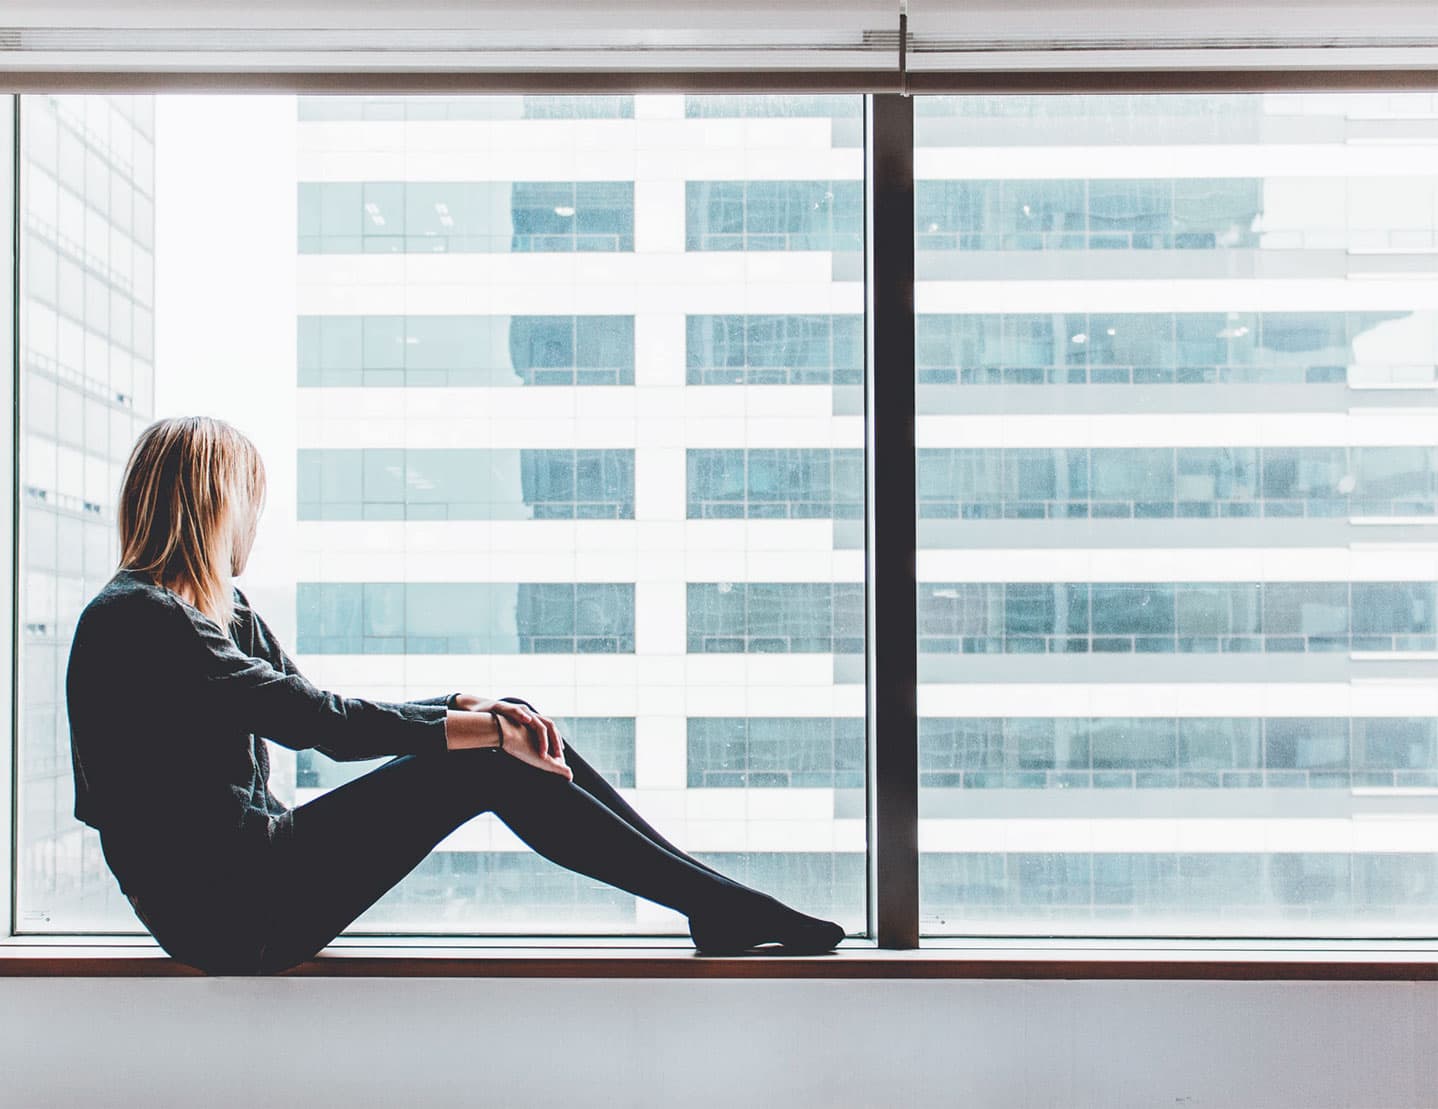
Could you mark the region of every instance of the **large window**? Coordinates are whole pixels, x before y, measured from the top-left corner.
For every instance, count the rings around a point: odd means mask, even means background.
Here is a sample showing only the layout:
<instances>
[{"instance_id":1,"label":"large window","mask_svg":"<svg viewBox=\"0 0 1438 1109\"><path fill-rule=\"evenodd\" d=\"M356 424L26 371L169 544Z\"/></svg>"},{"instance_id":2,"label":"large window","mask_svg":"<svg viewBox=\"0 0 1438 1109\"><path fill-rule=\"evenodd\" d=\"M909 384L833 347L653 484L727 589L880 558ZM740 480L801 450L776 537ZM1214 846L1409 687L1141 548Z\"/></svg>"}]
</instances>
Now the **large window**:
<instances>
[{"instance_id":1,"label":"large window","mask_svg":"<svg viewBox=\"0 0 1438 1109\"><path fill-rule=\"evenodd\" d=\"M1438 498L1433 245L1438 227L1438 187L1421 124L1401 117L1432 98L1257 96L930 97L916 101L916 199L921 925L926 934L1274 936L1431 934L1438 859L1433 853L1438 592L1431 540ZM1315 142L1312 159L1287 164L1284 147ZM1381 116L1391 130L1382 148L1363 140Z\"/></svg>"},{"instance_id":2,"label":"large window","mask_svg":"<svg viewBox=\"0 0 1438 1109\"><path fill-rule=\"evenodd\" d=\"M668 836L723 870L860 933L867 927L864 790L863 553L835 525L863 517L863 267L834 261L863 251L863 152L850 129L836 136L834 110L857 123L863 99L783 98L738 130L745 102L680 96L235 98L227 101L166 97L26 97L23 118L25 249L21 771L19 927L30 931L141 930L105 869L95 835L74 823L62 678L76 615L114 570L115 495L121 466L138 430L153 417L200 410L232 419L259 441L272 479L266 518L243 586L305 672L320 687L395 700L457 690L529 698ZM356 932L687 933L683 917L567 872L530 853L492 816L463 827L355 925ZM370 769L271 746L272 785L286 802L300 805ZM733 511L693 511L733 496L688 478L735 464L750 475ZM288 337L253 355L256 336ZM803 491L782 489L792 472L807 477Z\"/></svg>"},{"instance_id":3,"label":"large window","mask_svg":"<svg viewBox=\"0 0 1438 1109\"><path fill-rule=\"evenodd\" d=\"M876 869L879 749L917 754L918 925L925 936L1410 936L1429 933L1438 895L1438 279L1438 201L1427 94L918 96L914 98L913 253L912 366L871 347L886 271L866 276L868 231L865 159L886 149L859 95L732 95L183 97L28 96L21 99L17 639L16 929L26 932L140 932L89 830L75 823L64 696L66 657L78 612L113 573L119 472L139 430L154 417L199 411L230 418L259 442L271 477L267 514L243 587L310 678L321 687L394 701L460 690L533 700L659 829L713 865L864 936L898 883ZM358 933L684 935L682 917L554 867L485 816L459 830L353 926ZM872 603L899 604L866 546L874 462L914 469L914 535L875 534L874 544L915 556L917 640L876 641ZM272 787L297 806L373 768L271 746ZM884 655L917 660L917 727L875 733L869 713ZM871 419L898 384L915 389L916 452L873 459Z\"/></svg>"}]
</instances>

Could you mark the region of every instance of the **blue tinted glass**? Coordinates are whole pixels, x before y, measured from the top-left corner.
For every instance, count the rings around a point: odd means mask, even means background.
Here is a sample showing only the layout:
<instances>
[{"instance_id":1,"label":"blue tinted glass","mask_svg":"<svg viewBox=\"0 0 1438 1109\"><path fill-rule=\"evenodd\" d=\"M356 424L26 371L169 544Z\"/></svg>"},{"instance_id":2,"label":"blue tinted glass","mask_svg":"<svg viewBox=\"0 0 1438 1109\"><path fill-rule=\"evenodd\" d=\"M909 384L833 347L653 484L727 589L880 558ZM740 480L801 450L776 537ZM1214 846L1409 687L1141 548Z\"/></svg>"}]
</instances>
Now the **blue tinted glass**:
<instances>
[{"instance_id":1,"label":"blue tinted glass","mask_svg":"<svg viewBox=\"0 0 1438 1109\"><path fill-rule=\"evenodd\" d=\"M859 316L750 316L689 316L686 320L686 352L687 380L691 384L861 384L864 361L863 319Z\"/></svg>"},{"instance_id":2,"label":"blue tinted glass","mask_svg":"<svg viewBox=\"0 0 1438 1109\"><path fill-rule=\"evenodd\" d=\"M797 449L787 450L762 449L745 451L688 450L688 517L855 518L862 516L863 492L862 450Z\"/></svg>"},{"instance_id":3,"label":"blue tinted glass","mask_svg":"<svg viewBox=\"0 0 1438 1109\"><path fill-rule=\"evenodd\" d=\"M1226 248L1257 245L1252 225L1262 210L1263 181L1246 179L1177 179L1013 180L917 181L914 204L916 240L919 250L1058 250Z\"/></svg>"},{"instance_id":4,"label":"blue tinted glass","mask_svg":"<svg viewBox=\"0 0 1438 1109\"><path fill-rule=\"evenodd\" d=\"M633 316L565 316L301 316L298 331L299 385L306 386L472 386L633 384L634 330Z\"/></svg>"},{"instance_id":5,"label":"blue tinted glass","mask_svg":"<svg viewBox=\"0 0 1438 1109\"><path fill-rule=\"evenodd\" d=\"M1438 343L1438 312L1392 312L1222 313L1060 313L1052 315L919 315L916 336L917 380L922 384L1183 384L1265 382L1299 384L1345 383L1352 365L1381 377L1404 372L1402 367L1432 363ZM1383 326L1403 318L1412 322L1401 330Z\"/></svg>"},{"instance_id":6,"label":"blue tinted glass","mask_svg":"<svg viewBox=\"0 0 1438 1109\"><path fill-rule=\"evenodd\" d=\"M850 653L862 650L863 622L863 586L858 583L702 583L687 583L688 651L702 653Z\"/></svg>"},{"instance_id":7,"label":"blue tinted glass","mask_svg":"<svg viewBox=\"0 0 1438 1109\"><path fill-rule=\"evenodd\" d=\"M302 583L298 585L297 604L299 652L317 654L403 654L632 653L633 649L633 585L592 583Z\"/></svg>"},{"instance_id":8,"label":"blue tinted glass","mask_svg":"<svg viewBox=\"0 0 1438 1109\"><path fill-rule=\"evenodd\" d=\"M437 253L633 251L633 182L414 182L368 181L364 182L301 182L299 186L299 247L302 253Z\"/></svg>"},{"instance_id":9,"label":"blue tinted glass","mask_svg":"<svg viewBox=\"0 0 1438 1109\"><path fill-rule=\"evenodd\" d=\"M1004 652L1143 651L1169 653L1259 650L1275 654L1297 652L1433 650L1438 589L1433 583L1269 583L1094 583L920 584L920 651L937 653Z\"/></svg>"},{"instance_id":10,"label":"blue tinted glass","mask_svg":"<svg viewBox=\"0 0 1438 1109\"><path fill-rule=\"evenodd\" d=\"M861 181L687 181L686 186L686 250L800 250L845 251L862 249L863 217Z\"/></svg>"},{"instance_id":11,"label":"blue tinted glass","mask_svg":"<svg viewBox=\"0 0 1438 1109\"><path fill-rule=\"evenodd\" d=\"M689 788L755 788L774 787L862 789L864 781L864 720L860 718L800 717L691 717L688 721L687 763Z\"/></svg>"},{"instance_id":12,"label":"blue tinted glass","mask_svg":"<svg viewBox=\"0 0 1438 1109\"><path fill-rule=\"evenodd\" d=\"M302 450L298 452L299 518L303 520L332 519L435 519L468 520L545 518L632 518L634 498L633 452L620 450L467 450L461 449L411 450L359 449Z\"/></svg>"}]
</instances>

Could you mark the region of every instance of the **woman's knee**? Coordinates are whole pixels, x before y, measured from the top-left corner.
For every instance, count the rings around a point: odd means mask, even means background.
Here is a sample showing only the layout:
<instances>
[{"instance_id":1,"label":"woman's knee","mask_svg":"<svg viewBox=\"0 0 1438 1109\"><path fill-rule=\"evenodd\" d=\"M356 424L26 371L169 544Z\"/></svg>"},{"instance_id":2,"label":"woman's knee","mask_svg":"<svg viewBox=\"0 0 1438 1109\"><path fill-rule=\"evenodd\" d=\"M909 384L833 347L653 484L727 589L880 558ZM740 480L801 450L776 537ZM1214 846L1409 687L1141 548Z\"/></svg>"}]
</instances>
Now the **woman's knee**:
<instances>
[{"instance_id":1,"label":"woman's knee","mask_svg":"<svg viewBox=\"0 0 1438 1109\"><path fill-rule=\"evenodd\" d=\"M502 697L497 700L522 705L538 715L544 715L533 704L522 698L514 697ZM566 754L573 752L573 748L569 738L562 735L560 737L562 746Z\"/></svg>"}]
</instances>

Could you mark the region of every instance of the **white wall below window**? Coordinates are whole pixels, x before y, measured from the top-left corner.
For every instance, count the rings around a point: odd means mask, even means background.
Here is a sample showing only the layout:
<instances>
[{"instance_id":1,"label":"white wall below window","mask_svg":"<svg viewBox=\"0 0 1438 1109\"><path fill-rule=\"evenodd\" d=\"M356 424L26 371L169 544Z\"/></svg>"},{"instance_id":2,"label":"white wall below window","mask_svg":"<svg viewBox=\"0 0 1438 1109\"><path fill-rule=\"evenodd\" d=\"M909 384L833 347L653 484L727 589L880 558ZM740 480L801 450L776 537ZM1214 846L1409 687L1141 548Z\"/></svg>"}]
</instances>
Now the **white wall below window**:
<instances>
[{"instance_id":1,"label":"white wall below window","mask_svg":"<svg viewBox=\"0 0 1438 1109\"><path fill-rule=\"evenodd\" d=\"M35 1109L50 1106L455 1106L964 1106L968 1109L1178 1107L1387 1109L1438 1105L1438 983L1293 983L1042 981L770 981L233 979L13 979L0 983L0 1104Z\"/></svg>"}]
</instances>

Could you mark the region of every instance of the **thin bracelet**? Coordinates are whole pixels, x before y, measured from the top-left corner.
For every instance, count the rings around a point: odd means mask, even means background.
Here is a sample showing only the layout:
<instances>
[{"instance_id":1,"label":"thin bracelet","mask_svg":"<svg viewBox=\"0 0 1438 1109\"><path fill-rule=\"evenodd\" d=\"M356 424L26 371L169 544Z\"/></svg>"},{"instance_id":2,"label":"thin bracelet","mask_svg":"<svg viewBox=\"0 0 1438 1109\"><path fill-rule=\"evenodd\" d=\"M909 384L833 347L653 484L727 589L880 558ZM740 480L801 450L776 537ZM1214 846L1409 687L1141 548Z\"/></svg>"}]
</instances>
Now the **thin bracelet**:
<instances>
[{"instance_id":1,"label":"thin bracelet","mask_svg":"<svg viewBox=\"0 0 1438 1109\"><path fill-rule=\"evenodd\" d=\"M498 732L499 742L493 750L503 752L503 730L501 717L497 710L491 709L489 712L494 718Z\"/></svg>"}]
</instances>

